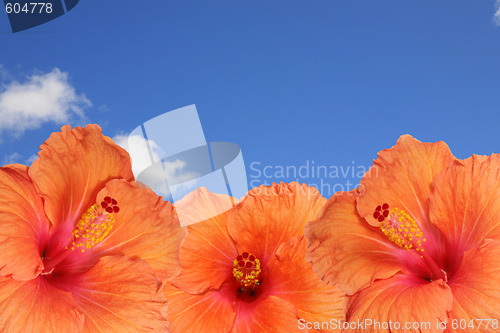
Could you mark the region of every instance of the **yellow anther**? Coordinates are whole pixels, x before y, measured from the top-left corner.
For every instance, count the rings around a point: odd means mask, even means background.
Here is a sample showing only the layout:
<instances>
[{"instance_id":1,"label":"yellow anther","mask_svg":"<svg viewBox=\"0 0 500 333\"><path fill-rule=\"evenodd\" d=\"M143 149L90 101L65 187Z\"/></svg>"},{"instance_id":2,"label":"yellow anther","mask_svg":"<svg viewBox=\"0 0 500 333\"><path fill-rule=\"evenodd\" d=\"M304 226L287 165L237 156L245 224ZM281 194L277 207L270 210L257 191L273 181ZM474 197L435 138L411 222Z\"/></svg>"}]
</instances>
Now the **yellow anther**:
<instances>
[{"instance_id":1,"label":"yellow anther","mask_svg":"<svg viewBox=\"0 0 500 333\"><path fill-rule=\"evenodd\" d=\"M74 237L71 249L82 248L81 252L85 251L82 247L90 249L104 240L104 239L109 233L115 220L113 214L107 212L102 209L96 204L92 205L88 211L83 214L81 218L77 223L72 233Z\"/></svg>"},{"instance_id":2,"label":"yellow anther","mask_svg":"<svg viewBox=\"0 0 500 333\"><path fill-rule=\"evenodd\" d=\"M243 254L238 256L233 262L233 275L236 280L240 282L241 286L247 288L255 286L259 283L259 276L261 272L260 260L256 258L252 255L245 252Z\"/></svg>"},{"instance_id":3,"label":"yellow anther","mask_svg":"<svg viewBox=\"0 0 500 333\"><path fill-rule=\"evenodd\" d=\"M384 234L388 237L389 240L407 251L413 249L419 252L423 252L421 241L423 234L415 220L410 215L399 209L396 208L389 211L389 215L384 220L380 228ZM423 239L424 243L427 239Z\"/></svg>"}]
</instances>

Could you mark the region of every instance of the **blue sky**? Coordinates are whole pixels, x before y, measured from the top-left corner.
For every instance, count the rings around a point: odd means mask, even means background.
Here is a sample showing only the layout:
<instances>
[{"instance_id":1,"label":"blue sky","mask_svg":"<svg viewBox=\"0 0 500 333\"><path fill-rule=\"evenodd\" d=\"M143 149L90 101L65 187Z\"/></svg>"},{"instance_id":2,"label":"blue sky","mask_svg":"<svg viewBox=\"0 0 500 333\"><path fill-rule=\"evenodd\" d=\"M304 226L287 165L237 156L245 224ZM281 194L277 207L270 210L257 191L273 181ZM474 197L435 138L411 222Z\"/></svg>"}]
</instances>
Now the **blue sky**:
<instances>
[{"instance_id":1,"label":"blue sky","mask_svg":"<svg viewBox=\"0 0 500 333\"><path fill-rule=\"evenodd\" d=\"M266 165L270 174L279 166L298 167L309 164L344 167L369 167L379 150L391 147L401 134L409 133L423 141L445 140L457 157L500 152L500 28L494 16L498 8L494 1L426 1L375 0L269 1L160 1L86 0L62 17L28 31L11 34L6 14L0 14L0 65L1 93L16 91L8 88L33 85L38 78L54 79L69 99L59 104L54 114L45 114L22 133L18 130L28 124L4 117L8 112L0 97L0 163L15 160L23 163L33 155L43 141L63 124L99 123L108 137L124 134L157 115L187 105L196 104L207 140L234 142L241 146L250 181L291 181L294 177L256 176ZM331 184L360 181L351 174L339 179L324 179ZM314 183L320 179L300 176L300 181Z\"/></svg>"}]
</instances>

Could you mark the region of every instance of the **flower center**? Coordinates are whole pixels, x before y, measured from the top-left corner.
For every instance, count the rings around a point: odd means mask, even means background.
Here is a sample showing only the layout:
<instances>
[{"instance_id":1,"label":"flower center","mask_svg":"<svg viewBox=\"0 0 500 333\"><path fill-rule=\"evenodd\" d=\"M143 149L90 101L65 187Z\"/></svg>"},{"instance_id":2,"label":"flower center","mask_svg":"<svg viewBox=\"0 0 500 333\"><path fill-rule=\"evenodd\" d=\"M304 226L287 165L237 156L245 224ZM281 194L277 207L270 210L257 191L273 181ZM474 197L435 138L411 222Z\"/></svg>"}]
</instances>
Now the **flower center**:
<instances>
[{"instance_id":1,"label":"flower center","mask_svg":"<svg viewBox=\"0 0 500 333\"><path fill-rule=\"evenodd\" d=\"M119 208L116 200L110 197L105 197L100 206L96 204L92 205L82 216L75 226L74 230L72 232L73 240L70 246L71 250L81 249L81 252L85 252L85 249L90 249L104 240L112 228L115 221L113 213L119 213Z\"/></svg>"},{"instance_id":2,"label":"flower center","mask_svg":"<svg viewBox=\"0 0 500 333\"><path fill-rule=\"evenodd\" d=\"M69 245L64 247L48 246L49 251L44 250L42 256L44 263L44 271L40 274L45 275L53 275L55 268L74 253L75 250L80 250L77 252L85 252L86 249L90 249L104 240L112 228L115 221L114 214L118 213L120 209L116 200L110 197L106 197L100 205L94 204L84 213L76 224L72 232L72 237L68 237ZM59 242L59 236L54 236L55 242ZM64 239L68 239L65 234Z\"/></svg>"},{"instance_id":3,"label":"flower center","mask_svg":"<svg viewBox=\"0 0 500 333\"><path fill-rule=\"evenodd\" d=\"M402 210L396 208L389 210L389 205L385 203L382 205L377 206L373 214L373 217L382 223L380 227L383 233L387 236L389 240L407 251L413 249L422 256L424 250L422 247L422 242L426 242L425 238L422 239L423 234L419 226L413 218Z\"/></svg>"},{"instance_id":4,"label":"flower center","mask_svg":"<svg viewBox=\"0 0 500 333\"><path fill-rule=\"evenodd\" d=\"M253 255L247 252L243 252L242 254L237 256L233 263L233 275L238 282L240 283L242 288L249 289L259 284L259 276L261 272L260 260Z\"/></svg>"},{"instance_id":5,"label":"flower center","mask_svg":"<svg viewBox=\"0 0 500 333\"><path fill-rule=\"evenodd\" d=\"M373 214L373 218L377 219L381 223L380 228L390 241L407 251L414 250L420 257L428 270L423 276L426 280L431 281L441 279L447 282L448 280L447 272L440 268L432 256L425 252L422 243L427 241L423 237L423 233L418 224L411 216L402 210L397 208L389 209L389 204L385 203L376 207Z\"/></svg>"}]
</instances>

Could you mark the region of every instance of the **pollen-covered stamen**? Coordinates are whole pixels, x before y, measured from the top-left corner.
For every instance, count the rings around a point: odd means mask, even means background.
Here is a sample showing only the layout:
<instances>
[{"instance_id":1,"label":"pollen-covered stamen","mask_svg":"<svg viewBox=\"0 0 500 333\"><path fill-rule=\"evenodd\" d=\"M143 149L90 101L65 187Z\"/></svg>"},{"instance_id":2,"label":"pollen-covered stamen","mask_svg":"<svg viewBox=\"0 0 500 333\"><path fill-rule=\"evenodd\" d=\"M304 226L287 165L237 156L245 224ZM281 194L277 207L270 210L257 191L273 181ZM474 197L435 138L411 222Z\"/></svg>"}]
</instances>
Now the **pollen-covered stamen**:
<instances>
[{"instance_id":1,"label":"pollen-covered stamen","mask_svg":"<svg viewBox=\"0 0 500 333\"><path fill-rule=\"evenodd\" d=\"M103 241L104 239L109 233L113 226L115 220L113 213L118 213L119 211L116 200L109 197L106 197L101 203L100 208L96 203L85 212L77 223L72 233L73 237L73 240L70 246L71 250L80 249L82 253L87 249L91 249L97 244Z\"/></svg>"},{"instance_id":2,"label":"pollen-covered stamen","mask_svg":"<svg viewBox=\"0 0 500 333\"><path fill-rule=\"evenodd\" d=\"M413 218L402 210L395 208L389 210L389 205L385 203L382 205L377 206L373 214L373 217L383 224L379 227L382 231L389 239L389 240L407 251L414 250L421 255L424 251L421 243L426 241L420 228Z\"/></svg>"},{"instance_id":3,"label":"pollen-covered stamen","mask_svg":"<svg viewBox=\"0 0 500 333\"><path fill-rule=\"evenodd\" d=\"M448 281L447 272L438 265L432 255L424 251L423 243L426 243L426 238L423 238L423 233L418 224L411 216L402 210L397 208L389 209L389 204L385 203L376 207L373 214L373 218L377 219L381 223L380 228L390 241L407 251L414 250L420 257L425 264L429 269L428 274L423 277L429 281L441 279L446 282Z\"/></svg>"},{"instance_id":4,"label":"pollen-covered stamen","mask_svg":"<svg viewBox=\"0 0 500 333\"><path fill-rule=\"evenodd\" d=\"M245 288L251 288L259 283L259 276L261 272L260 261L253 255L247 252L243 252L242 254L237 256L233 263L233 275L238 282L240 282L241 286Z\"/></svg>"}]
</instances>

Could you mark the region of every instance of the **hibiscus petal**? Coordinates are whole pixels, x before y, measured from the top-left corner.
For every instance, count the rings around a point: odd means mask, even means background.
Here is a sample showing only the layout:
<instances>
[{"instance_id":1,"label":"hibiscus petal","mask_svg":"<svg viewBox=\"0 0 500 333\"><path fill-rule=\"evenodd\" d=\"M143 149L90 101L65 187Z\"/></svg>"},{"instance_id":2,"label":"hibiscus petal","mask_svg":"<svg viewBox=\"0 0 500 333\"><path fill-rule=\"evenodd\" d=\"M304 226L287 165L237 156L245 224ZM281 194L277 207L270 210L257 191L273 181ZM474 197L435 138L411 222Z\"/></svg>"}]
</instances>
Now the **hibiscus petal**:
<instances>
[{"instance_id":1,"label":"hibiscus petal","mask_svg":"<svg viewBox=\"0 0 500 333\"><path fill-rule=\"evenodd\" d=\"M339 320L344 320L346 296L337 287L323 283L313 271L311 265L305 261L306 245L306 241L303 236L296 236L279 247L275 256L268 262L269 274L268 272L269 279L263 283L271 283L271 294L287 300L297 308L299 317L303 319L307 322L327 322L332 319Z\"/></svg>"},{"instance_id":2,"label":"hibiscus petal","mask_svg":"<svg viewBox=\"0 0 500 333\"><path fill-rule=\"evenodd\" d=\"M13 280L9 278L2 277L0 280L0 331L13 333L38 332L80 332L82 326L84 321L83 315L80 313L72 296L69 292L63 291L54 287L43 278L39 277L30 281L22 282Z\"/></svg>"},{"instance_id":3,"label":"hibiscus petal","mask_svg":"<svg viewBox=\"0 0 500 333\"><path fill-rule=\"evenodd\" d=\"M110 256L101 258L91 270L75 279L71 288L75 300L85 317L83 332L161 332L167 331L166 312L166 302L161 290L161 282L154 274L151 268L143 260L133 260L123 256Z\"/></svg>"},{"instance_id":4,"label":"hibiscus petal","mask_svg":"<svg viewBox=\"0 0 500 333\"><path fill-rule=\"evenodd\" d=\"M209 207L222 207L229 197L199 189L188 195L190 197L181 203L184 211L187 204L193 207L192 217L197 220L211 216L204 221L189 225L188 234L180 250L180 261L182 269L179 275L170 282L177 287L191 293L199 293L204 292L208 289L218 289L222 283L232 277L233 262L238 254L233 241L227 230L227 223L228 211L212 217L213 210Z\"/></svg>"},{"instance_id":5,"label":"hibiscus petal","mask_svg":"<svg viewBox=\"0 0 500 333\"><path fill-rule=\"evenodd\" d=\"M64 236L60 238L65 240L82 214L90 208L96 201L97 194L109 180L116 178L122 178L133 181L130 158L126 151L117 145L109 138L102 135L100 127L96 125L88 125L84 128L79 127L72 129L68 126L63 126L61 132L53 133L45 143L40 147L39 158L35 160L29 170L29 174L39 193L45 200L45 211L49 219L58 230ZM62 243L50 246L56 252L66 245Z\"/></svg>"},{"instance_id":6,"label":"hibiscus petal","mask_svg":"<svg viewBox=\"0 0 500 333\"><path fill-rule=\"evenodd\" d=\"M433 191L429 199L431 220L461 252L476 246L486 238L500 240L500 155L484 156L475 155L465 160L455 162L435 179L433 185Z\"/></svg>"},{"instance_id":7,"label":"hibiscus petal","mask_svg":"<svg viewBox=\"0 0 500 333\"><path fill-rule=\"evenodd\" d=\"M490 239L485 241L480 245L466 252L463 258L460 268L453 276L449 284L454 296L454 303L448 324L449 332L463 332L463 330L453 330L452 321L454 320L459 324L465 324L468 329L471 322L474 328L470 332L491 332L498 330L498 324L496 330L492 327L492 323L489 321L489 327L486 327L487 321L479 322L479 319L497 319L497 325L500 318L500 241Z\"/></svg>"},{"instance_id":8,"label":"hibiscus petal","mask_svg":"<svg viewBox=\"0 0 500 333\"><path fill-rule=\"evenodd\" d=\"M200 295L194 295L183 291L167 283L163 290L168 302L167 318L170 324L169 327L171 333L196 333L200 332L209 333L221 333L230 332L233 326L235 317L234 306L234 295L230 295L231 289L228 285L222 286L221 290L212 290Z\"/></svg>"},{"instance_id":9,"label":"hibiscus petal","mask_svg":"<svg viewBox=\"0 0 500 333\"><path fill-rule=\"evenodd\" d=\"M307 260L312 262L314 270L323 281L329 284L338 284L341 290L350 295L372 284L375 279L385 279L392 276L402 268L396 256L396 251L400 250L394 246L380 230L367 224L357 213L355 205L356 195L356 190L349 192L341 192L329 199L318 219L308 224L305 233L308 244L309 251L306 255Z\"/></svg>"},{"instance_id":10,"label":"hibiscus petal","mask_svg":"<svg viewBox=\"0 0 500 333\"><path fill-rule=\"evenodd\" d=\"M268 296L267 298L250 303L241 302L237 302L236 309L237 315L232 333L276 332L304 332L298 328L299 319L296 307L286 300L275 296Z\"/></svg>"},{"instance_id":11,"label":"hibiscus petal","mask_svg":"<svg viewBox=\"0 0 500 333\"><path fill-rule=\"evenodd\" d=\"M180 221L183 226L198 223L221 214L231 209L234 205L238 203L238 200L227 195L219 194L210 192L207 188L202 187L193 191L180 200L175 202L174 205Z\"/></svg>"},{"instance_id":12,"label":"hibiscus petal","mask_svg":"<svg viewBox=\"0 0 500 333\"><path fill-rule=\"evenodd\" d=\"M17 280L30 280L34 278L43 270L42 255L48 235L48 229L49 223L44 213L42 200L37 194L28 176L28 167L20 165L11 165L0 168L0 248L0 276L10 276Z\"/></svg>"},{"instance_id":13,"label":"hibiscus petal","mask_svg":"<svg viewBox=\"0 0 500 333\"><path fill-rule=\"evenodd\" d=\"M360 196L357 202L358 213L372 225L379 226L380 222L373 218L373 214L376 207L384 203L388 203L390 208L399 208L410 214L424 229L429 223L427 199L431 191L431 183L435 176L449 165L455 159L445 142L429 143L423 143L408 135L402 135L394 147L379 152L378 157L374 164L364 176L360 183Z\"/></svg>"},{"instance_id":14,"label":"hibiscus petal","mask_svg":"<svg viewBox=\"0 0 500 333\"><path fill-rule=\"evenodd\" d=\"M289 184L283 183L257 187L248 192L247 196L231 212L228 219L228 230L234 240L239 251L252 253L265 264L276 251L280 244L297 235L303 235L305 223L315 219L320 210L327 201L315 188L293 182Z\"/></svg>"},{"instance_id":15,"label":"hibiscus petal","mask_svg":"<svg viewBox=\"0 0 500 333\"><path fill-rule=\"evenodd\" d=\"M398 274L388 279L376 281L373 285L361 291L350 298L346 316L348 321L356 324L360 322L366 324L366 320L372 320L370 325L362 327L353 324L354 329L349 329L348 332L366 332L383 333L396 332L415 333L425 332L440 333L444 331L437 327L437 321L443 322L447 317L447 313L452 309L453 298L450 288L441 280L430 282L408 275ZM376 319L378 326L374 325ZM390 322L392 326L388 327Z\"/></svg>"},{"instance_id":16,"label":"hibiscus petal","mask_svg":"<svg viewBox=\"0 0 500 333\"><path fill-rule=\"evenodd\" d=\"M108 196L116 200L120 211L114 214L115 222L109 234L100 245L96 255L111 254L124 254L132 258L139 258L147 262L157 275L164 281L178 274L180 269L179 260L179 248L186 235L187 229L180 227L172 205L156 195L153 191L140 187L133 182L128 182L124 180L113 180L106 184L105 188L99 194L97 199L98 203Z\"/></svg>"}]
</instances>

